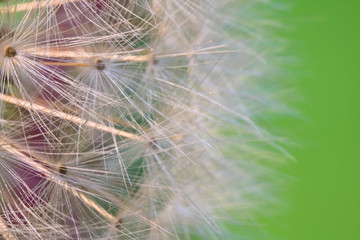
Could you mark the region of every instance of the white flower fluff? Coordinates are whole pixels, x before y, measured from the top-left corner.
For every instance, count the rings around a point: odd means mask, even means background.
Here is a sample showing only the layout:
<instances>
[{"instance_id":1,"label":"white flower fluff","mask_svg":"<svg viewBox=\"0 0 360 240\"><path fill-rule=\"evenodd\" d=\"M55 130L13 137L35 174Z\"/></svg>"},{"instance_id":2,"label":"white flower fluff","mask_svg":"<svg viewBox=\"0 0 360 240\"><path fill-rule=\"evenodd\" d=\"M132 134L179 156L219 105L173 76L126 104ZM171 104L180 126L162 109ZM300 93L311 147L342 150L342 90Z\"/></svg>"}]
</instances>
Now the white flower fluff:
<instances>
[{"instance_id":1,"label":"white flower fluff","mask_svg":"<svg viewBox=\"0 0 360 240\"><path fill-rule=\"evenodd\" d=\"M0 3L0 203L0 234L3 239L140 239L239 239L226 230L226 223L238 225L240 229L251 219L251 214L261 210L260 203L267 201L269 180L274 174L261 162L272 158L264 146L272 144L263 130L255 123L261 109L271 104L255 81L265 75L266 65L262 57L263 49L256 46L268 36L261 35L260 22L251 13L259 1L214 0L6 0Z\"/></svg>"}]
</instances>

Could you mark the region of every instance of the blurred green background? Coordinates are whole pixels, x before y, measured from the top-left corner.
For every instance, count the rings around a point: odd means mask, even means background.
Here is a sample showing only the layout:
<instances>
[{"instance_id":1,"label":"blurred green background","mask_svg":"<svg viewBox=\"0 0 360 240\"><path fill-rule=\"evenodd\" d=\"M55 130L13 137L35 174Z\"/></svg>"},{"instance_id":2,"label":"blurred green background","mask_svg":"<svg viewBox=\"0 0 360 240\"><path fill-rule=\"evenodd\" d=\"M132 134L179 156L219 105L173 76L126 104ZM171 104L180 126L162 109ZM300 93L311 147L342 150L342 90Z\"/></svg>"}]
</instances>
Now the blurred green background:
<instances>
[{"instance_id":1,"label":"blurred green background","mask_svg":"<svg viewBox=\"0 0 360 240\"><path fill-rule=\"evenodd\" d=\"M288 87L296 89L297 93L289 97L290 106L298 111L302 117L286 116L272 123L276 133L287 137L291 143L287 147L296 160L283 167L280 172L286 174L289 183L279 196L282 201L279 209L284 211L275 216L260 218L260 225L249 228L249 237L246 236L240 239L273 240L360 240L360 234L360 0L333 1L329 0L279 0L277 5L280 9L274 17L284 26L276 30L281 37L287 41L286 48L282 55L291 59L281 64L287 73L282 80ZM244 229L238 227L233 231L244 235ZM301 96L300 100L293 96Z\"/></svg>"},{"instance_id":2,"label":"blurred green background","mask_svg":"<svg viewBox=\"0 0 360 240\"><path fill-rule=\"evenodd\" d=\"M280 36L288 40L288 47L283 56L292 56L297 60L287 64L289 72L284 81L290 80L303 98L292 105L305 119L286 117L278 121L276 125L287 131L287 135L291 141L298 145L289 149L297 162L288 164L281 171L295 178L283 193L282 198L284 203L285 212L273 217L261 220L262 226L268 233L258 239L301 240L360 240L360 234L360 52L360 0L333 1L329 0L316 1L312 0L281 0L289 7L275 17L288 28L279 31Z\"/></svg>"}]
</instances>

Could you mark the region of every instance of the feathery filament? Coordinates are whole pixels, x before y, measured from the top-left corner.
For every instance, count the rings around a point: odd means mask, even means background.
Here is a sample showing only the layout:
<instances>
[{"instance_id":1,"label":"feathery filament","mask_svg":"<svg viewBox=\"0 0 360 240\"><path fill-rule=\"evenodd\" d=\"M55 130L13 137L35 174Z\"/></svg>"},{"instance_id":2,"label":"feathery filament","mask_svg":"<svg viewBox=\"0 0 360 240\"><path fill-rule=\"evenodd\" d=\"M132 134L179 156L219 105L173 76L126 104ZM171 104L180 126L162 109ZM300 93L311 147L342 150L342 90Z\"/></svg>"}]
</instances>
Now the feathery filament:
<instances>
[{"instance_id":1,"label":"feathery filament","mask_svg":"<svg viewBox=\"0 0 360 240\"><path fill-rule=\"evenodd\" d=\"M252 186L262 171L246 159L256 159L262 151L253 151L252 138L263 142L265 134L251 120L251 110L259 105L249 103L255 99L247 86L249 79L259 72L252 69L255 62L262 62L259 56L224 30L227 22L225 10L233 1L197 0L39 0L34 1L8 0L1 3L0 62L1 66L0 93L0 233L3 239L187 239L194 235L207 239L232 239L219 220L238 221L231 213L235 210L245 214L252 208L250 200L264 191L265 186ZM223 154L233 148L235 143L239 157ZM225 124L231 133L226 137L220 132ZM250 1L245 1L239 5L250 6Z\"/></svg>"}]
</instances>

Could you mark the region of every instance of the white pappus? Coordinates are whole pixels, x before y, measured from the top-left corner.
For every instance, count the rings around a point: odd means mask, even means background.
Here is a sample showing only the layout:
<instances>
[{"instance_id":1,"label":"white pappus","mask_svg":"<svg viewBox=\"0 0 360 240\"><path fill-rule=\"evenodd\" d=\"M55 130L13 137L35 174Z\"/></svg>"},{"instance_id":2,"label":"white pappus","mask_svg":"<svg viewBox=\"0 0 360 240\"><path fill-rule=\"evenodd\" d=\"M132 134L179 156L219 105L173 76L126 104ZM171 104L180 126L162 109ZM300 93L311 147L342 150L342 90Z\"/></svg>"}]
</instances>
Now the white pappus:
<instances>
[{"instance_id":1,"label":"white pappus","mask_svg":"<svg viewBox=\"0 0 360 240\"><path fill-rule=\"evenodd\" d=\"M264 146L273 144L266 133L256 125L253 116L266 106L263 102L267 100L252 79L265 73L264 60L251 41L257 42L262 32L250 13L257 1L183 0L7 0L0 3L0 66L0 232L2 239L187 239L194 237L202 239L235 239L223 226L228 222L242 224L256 210L262 211L256 201L267 201L269 184L264 176L276 175L259 161L273 158L273 153L269 154ZM240 26L232 24L234 9L242 13Z\"/></svg>"}]
</instances>

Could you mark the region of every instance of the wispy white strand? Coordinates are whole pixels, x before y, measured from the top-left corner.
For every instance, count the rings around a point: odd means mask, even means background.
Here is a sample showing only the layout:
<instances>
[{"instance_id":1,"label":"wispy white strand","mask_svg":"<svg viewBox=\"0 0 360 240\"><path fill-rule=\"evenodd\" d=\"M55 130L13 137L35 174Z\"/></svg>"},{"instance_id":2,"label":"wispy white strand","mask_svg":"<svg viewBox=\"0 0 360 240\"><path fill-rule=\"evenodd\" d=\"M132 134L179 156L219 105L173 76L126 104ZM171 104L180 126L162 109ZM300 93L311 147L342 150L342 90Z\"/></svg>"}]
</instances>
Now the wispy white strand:
<instances>
[{"instance_id":1,"label":"wispy white strand","mask_svg":"<svg viewBox=\"0 0 360 240\"><path fill-rule=\"evenodd\" d=\"M269 146L281 152L274 139L258 126L253 118L254 112L270 105L251 80L260 75L265 62L264 55L250 44L268 36L261 36L260 28L250 17L240 26L234 26L227 10L235 6L246 12L251 12L253 1L185 0L55 0L21 1L9 0L1 3L0 11L0 234L5 240L20 239L191 239L192 235L204 239L233 239L222 225L227 222L246 221L246 216L257 209L256 200L271 199L267 193L270 183L261 180L276 173L264 167L273 163L259 164L263 159L277 160L274 153L268 153ZM225 28L233 28L243 33L241 42Z\"/></svg>"}]
</instances>

